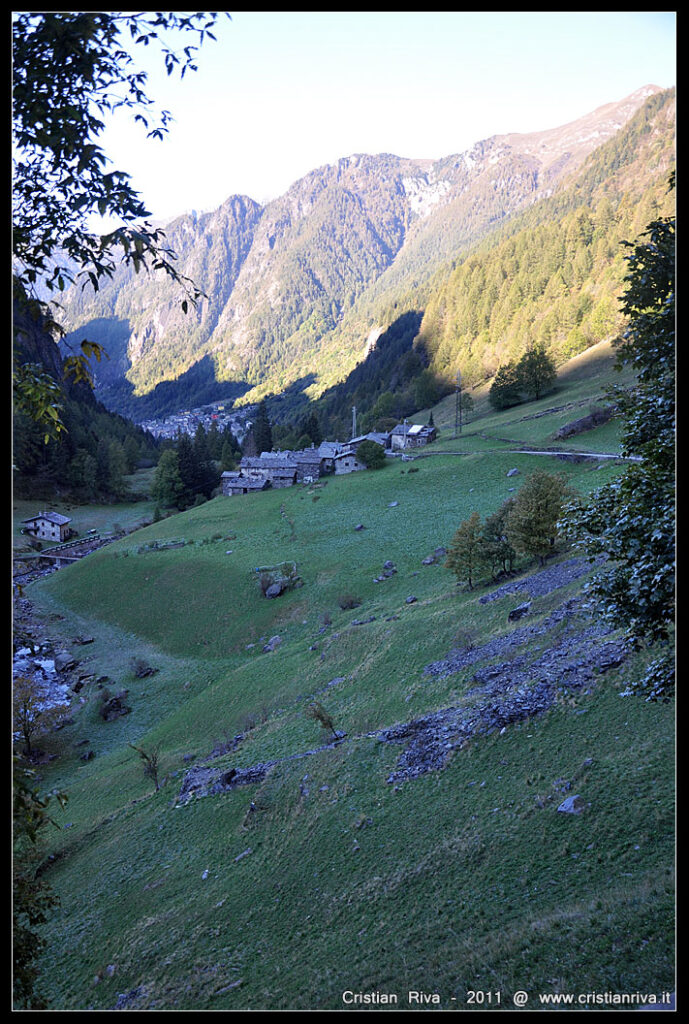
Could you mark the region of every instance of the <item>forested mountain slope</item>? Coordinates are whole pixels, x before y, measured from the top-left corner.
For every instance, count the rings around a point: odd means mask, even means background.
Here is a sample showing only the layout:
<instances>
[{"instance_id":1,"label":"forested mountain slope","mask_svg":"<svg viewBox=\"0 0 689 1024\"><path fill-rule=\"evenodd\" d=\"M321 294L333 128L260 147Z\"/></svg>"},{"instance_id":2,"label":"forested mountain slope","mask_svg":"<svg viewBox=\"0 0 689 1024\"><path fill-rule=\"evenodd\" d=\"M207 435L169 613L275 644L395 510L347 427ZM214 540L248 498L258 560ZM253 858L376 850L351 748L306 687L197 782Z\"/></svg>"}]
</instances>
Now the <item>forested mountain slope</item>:
<instances>
[{"instance_id":1,"label":"forested mountain slope","mask_svg":"<svg viewBox=\"0 0 689 1024\"><path fill-rule=\"evenodd\" d=\"M672 214L675 202L667 187L668 175L674 161L674 95L662 94L653 98L616 137L595 152L567 187L536 204L472 252L428 298L419 337L437 374L451 376L460 368L466 384L474 384L493 375L499 365L518 358L530 345L541 344L558 364L619 331L622 319L618 301L626 268L623 241L636 239L653 217Z\"/></svg>"}]
</instances>

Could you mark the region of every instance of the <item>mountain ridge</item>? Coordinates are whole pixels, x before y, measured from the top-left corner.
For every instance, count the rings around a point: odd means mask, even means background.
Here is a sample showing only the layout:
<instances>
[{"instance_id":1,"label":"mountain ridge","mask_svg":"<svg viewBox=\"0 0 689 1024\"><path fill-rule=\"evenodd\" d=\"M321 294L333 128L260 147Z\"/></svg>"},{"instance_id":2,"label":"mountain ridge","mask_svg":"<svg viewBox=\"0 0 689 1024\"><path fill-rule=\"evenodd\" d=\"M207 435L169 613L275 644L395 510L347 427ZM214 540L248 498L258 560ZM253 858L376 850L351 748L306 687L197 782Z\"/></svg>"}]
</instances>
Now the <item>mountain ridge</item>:
<instances>
[{"instance_id":1,"label":"mountain ridge","mask_svg":"<svg viewBox=\"0 0 689 1024\"><path fill-rule=\"evenodd\" d=\"M363 358L371 331L380 326L369 311L380 295L395 298L428 282L435 271L518 212L548 195L604 141L612 137L660 88L646 85L621 101L610 103L566 125L542 132L500 135L476 143L467 151L434 161L383 154L355 154L311 171L265 207L246 196L231 196L213 212L181 216L165 227L170 245L178 254L179 271L193 278L209 297L185 318L170 284L119 270L97 295L72 290L66 299L66 326L105 345L119 331L114 361L94 368L98 389L117 388L145 395L163 381L176 379L206 356L213 360L217 381L243 381L254 393L283 390L308 368L318 371L311 389L314 396Z\"/></svg>"}]
</instances>

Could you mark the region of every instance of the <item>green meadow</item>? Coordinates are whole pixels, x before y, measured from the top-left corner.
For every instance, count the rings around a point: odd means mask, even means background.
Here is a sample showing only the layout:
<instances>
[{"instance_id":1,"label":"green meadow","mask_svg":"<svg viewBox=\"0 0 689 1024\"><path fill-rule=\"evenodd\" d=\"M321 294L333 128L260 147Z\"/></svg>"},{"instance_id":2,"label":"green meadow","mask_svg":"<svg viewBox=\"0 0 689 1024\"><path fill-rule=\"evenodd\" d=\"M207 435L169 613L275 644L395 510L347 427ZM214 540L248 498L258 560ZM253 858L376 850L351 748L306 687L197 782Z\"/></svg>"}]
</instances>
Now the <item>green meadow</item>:
<instances>
[{"instance_id":1,"label":"green meadow","mask_svg":"<svg viewBox=\"0 0 689 1024\"><path fill-rule=\"evenodd\" d=\"M513 441L548 446L560 424L585 414L608 370L580 366L554 396L497 414L477 401L474 419L454 438L452 397L434 411L441 437L420 459L391 461L382 469L237 498L221 498L140 529L28 587L26 594L59 640L81 660L84 672L107 677L110 692L126 689L130 714L107 723L99 715L100 690L89 683L74 700L72 722L42 741L55 758L40 769L44 788L65 790L69 801L43 839L44 875L61 901L43 931L48 941L37 987L54 1010L294 1010L423 1009L407 992L438 994L433 1009L514 1009L513 994L525 990L534 1009L540 993L660 992L674 988L674 708L620 695L645 666L643 652L597 678L593 688L565 695L546 714L474 739L448 757L445 768L396 785L387 782L404 747L378 739L376 731L467 700L477 665L443 678L424 675L424 667L457 647L479 646L512 630L506 619L520 594L480 604L496 584L464 590L442 563L422 565L474 510L489 516L535 468L564 473L582 495L621 473L620 461L566 461L512 451ZM186 771L217 749L217 764L239 768L276 761L261 782L182 803L177 799ZM262 596L258 568L295 562L301 585L272 601ZM580 593L580 582L534 599L528 623L537 625L563 601ZM618 423L576 437L575 450L616 451ZM156 793L130 743L160 751L161 790ZM337 744L305 712L316 696L345 738ZM581 815L558 814L565 779L585 801ZM398 1001L357 1003L348 993L394 993ZM135 674L135 658L157 670L142 679ZM87 633L95 639L86 647L72 646L74 638ZM389 559L398 571L375 583ZM538 650L550 642L546 631L531 643ZM538 566L520 563L523 579ZM562 547L554 561L573 557ZM469 992L486 993L477 1006Z\"/></svg>"}]
</instances>

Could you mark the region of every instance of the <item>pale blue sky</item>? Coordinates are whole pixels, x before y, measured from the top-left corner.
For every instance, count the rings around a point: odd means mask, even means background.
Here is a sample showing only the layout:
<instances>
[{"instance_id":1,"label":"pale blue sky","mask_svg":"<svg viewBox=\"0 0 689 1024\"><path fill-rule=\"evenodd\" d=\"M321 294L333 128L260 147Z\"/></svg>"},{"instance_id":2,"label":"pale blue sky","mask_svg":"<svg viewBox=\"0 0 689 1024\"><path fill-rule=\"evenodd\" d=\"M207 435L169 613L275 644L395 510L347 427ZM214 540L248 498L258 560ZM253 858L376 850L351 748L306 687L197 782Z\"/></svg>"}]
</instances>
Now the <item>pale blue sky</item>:
<instances>
[{"instance_id":1,"label":"pale blue sky","mask_svg":"<svg viewBox=\"0 0 689 1024\"><path fill-rule=\"evenodd\" d=\"M155 217L165 220L189 209L212 210L232 194L247 194L261 203L277 196L310 170L356 152L387 152L409 157L438 158L463 151L492 134L543 130L569 122L608 102L619 100L647 83L670 88L676 81L676 15L670 12L237 12L219 22L216 42L206 41L198 56L199 70L180 82L166 76L160 60L150 72L149 94L176 117L165 141L145 140L139 127L122 119L102 138L115 166L128 172ZM154 55L136 47L137 60Z\"/></svg>"}]
</instances>

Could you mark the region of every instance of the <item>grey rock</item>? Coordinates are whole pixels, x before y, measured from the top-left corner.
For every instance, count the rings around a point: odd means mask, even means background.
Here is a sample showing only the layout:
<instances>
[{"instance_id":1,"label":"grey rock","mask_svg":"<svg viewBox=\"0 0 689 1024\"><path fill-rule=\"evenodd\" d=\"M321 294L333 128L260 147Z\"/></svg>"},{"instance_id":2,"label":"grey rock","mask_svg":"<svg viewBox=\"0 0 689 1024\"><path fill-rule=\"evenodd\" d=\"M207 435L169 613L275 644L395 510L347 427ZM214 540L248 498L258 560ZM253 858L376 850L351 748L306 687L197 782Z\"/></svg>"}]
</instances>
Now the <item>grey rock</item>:
<instances>
[{"instance_id":1,"label":"grey rock","mask_svg":"<svg viewBox=\"0 0 689 1024\"><path fill-rule=\"evenodd\" d=\"M271 637L267 643L262 648L263 652L271 652L275 650L281 643L283 639L278 635L274 635L276 636Z\"/></svg>"},{"instance_id":2,"label":"grey rock","mask_svg":"<svg viewBox=\"0 0 689 1024\"><path fill-rule=\"evenodd\" d=\"M131 713L131 708L124 703L125 700L128 695L128 690L124 690L104 702L100 709L100 715L106 721L111 721Z\"/></svg>"},{"instance_id":3,"label":"grey rock","mask_svg":"<svg viewBox=\"0 0 689 1024\"><path fill-rule=\"evenodd\" d=\"M581 796L576 794L566 798L558 807L556 811L571 814L578 814L582 812L584 808L584 802Z\"/></svg>"},{"instance_id":4,"label":"grey rock","mask_svg":"<svg viewBox=\"0 0 689 1024\"><path fill-rule=\"evenodd\" d=\"M509 612L508 617L508 622L516 621L529 614L531 606L531 602L526 602L516 607Z\"/></svg>"},{"instance_id":5,"label":"grey rock","mask_svg":"<svg viewBox=\"0 0 689 1024\"><path fill-rule=\"evenodd\" d=\"M517 475L519 475L520 471L516 468L512 468L506 473L507 477L513 477Z\"/></svg>"},{"instance_id":6,"label":"grey rock","mask_svg":"<svg viewBox=\"0 0 689 1024\"><path fill-rule=\"evenodd\" d=\"M479 598L479 603L484 604L497 600L509 594L526 592L530 598L547 595L554 590L566 586L590 571L593 565L586 558L576 557L556 564L531 575L517 579L511 583L505 584L490 593ZM593 564L602 564L600 560Z\"/></svg>"},{"instance_id":7,"label":"grey rock","mask_svg":"<svg viewBox=\"0 0 689 1024\"><path fill-rule=\"evenodd\" d=\"M58 651L55 656L54 663L56 671L63 672L75 668L78 663L76 659L72 655L65 651Z\"/></svg>"},{"instance_id":8,"label":"grey rock","mask_svg":"<svg viewBox=\"0 0 689 1024\"><path fill-rule=\"evenodd\" d=\"M114 1010L125 1010L132 1009L134 1004L145 995L145 991L144 986L139 986L124 993L119 993L117 999Z\"/></svg>"}]
</instances>

